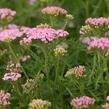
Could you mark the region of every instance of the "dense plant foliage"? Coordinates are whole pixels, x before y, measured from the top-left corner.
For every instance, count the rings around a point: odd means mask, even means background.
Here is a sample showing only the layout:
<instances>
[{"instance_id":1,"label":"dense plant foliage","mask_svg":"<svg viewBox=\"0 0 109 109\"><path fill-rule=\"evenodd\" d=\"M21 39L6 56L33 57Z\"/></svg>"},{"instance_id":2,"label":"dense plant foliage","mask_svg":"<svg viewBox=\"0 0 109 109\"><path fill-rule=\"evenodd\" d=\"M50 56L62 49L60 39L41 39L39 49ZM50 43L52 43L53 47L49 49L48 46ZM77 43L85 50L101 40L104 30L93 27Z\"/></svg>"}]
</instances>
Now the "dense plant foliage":
<instances>
[{"instance_id":1,"label":"dense plant foliage","mask_svg":"<svg viewBox=\"0 0 109 109\"><path fill-rule=\"evenodd\" d=\"M109 109L109 67L108 69L109 61L109 0L48 0L0 0L0 73L0 109L86 109Z\"/></svg>"}]
</instances>

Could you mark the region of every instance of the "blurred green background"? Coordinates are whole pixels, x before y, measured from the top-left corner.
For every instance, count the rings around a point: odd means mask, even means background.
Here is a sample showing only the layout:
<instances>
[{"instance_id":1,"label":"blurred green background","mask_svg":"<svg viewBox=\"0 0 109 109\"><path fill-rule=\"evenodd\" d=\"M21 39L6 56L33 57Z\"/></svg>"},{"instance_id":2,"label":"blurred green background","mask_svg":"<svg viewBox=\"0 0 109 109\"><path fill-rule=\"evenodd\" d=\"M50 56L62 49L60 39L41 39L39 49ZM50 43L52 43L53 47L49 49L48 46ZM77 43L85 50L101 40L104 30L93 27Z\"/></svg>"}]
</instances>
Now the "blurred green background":
<instances>
[{"instance_id":1,"label":"blurred green background","mask_svg":"<svg viewBox=\"0 0 109 109\"><path fill-rule=\"evenodd\" d=\"M84 24L84 20L89 17L99 17L103 16L104 17L108 17L109 15L109 0L50 0L54 2L50 4L50 3L47 5L62 5L60 6L66 9L72 14L75 16L75 24L79 29L80 25ZM30 0L0 0L0 8L10 8L17 11L17 14L15 22L16 23L20 25L24 25L33 26L42 22L41 19L41 18L38 13L39 11L39 7L45 7L44 5L42 6L39 2L39 0L36 0L34 4L35 5L32 5L28 3ZM32 1L34 0L31 0Z\"/></svg>"}]
</instances>

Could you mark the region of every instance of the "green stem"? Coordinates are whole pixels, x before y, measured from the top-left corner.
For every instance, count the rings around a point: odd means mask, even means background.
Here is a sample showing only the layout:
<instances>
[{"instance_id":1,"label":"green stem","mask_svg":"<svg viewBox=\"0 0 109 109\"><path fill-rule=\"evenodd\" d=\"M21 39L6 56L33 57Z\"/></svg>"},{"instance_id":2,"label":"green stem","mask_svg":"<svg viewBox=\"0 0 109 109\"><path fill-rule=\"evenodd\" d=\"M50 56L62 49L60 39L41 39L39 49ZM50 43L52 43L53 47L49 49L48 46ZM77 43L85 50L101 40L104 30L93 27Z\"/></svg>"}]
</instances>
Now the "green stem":
<instances>
[{"instance_id":1,"label":"green stem","mask_svg":"<svg viewBox=\"0 0 109 109\"><path fill-rule=\"evenodd\" d=\"M55 81L59 80L58 79L59 73L59 63L60 57L58 55L56 65L56 70L55 74L56 72L55 77Z\"/></svg>"},{"instance_id":2,"label":"green stem","mask_svg":"<svg viewBox=\"0 0 109 109\"><path fill-rule=\"evenodd\" d=\"M109 15L109 0L106 0L107 7L107 11Z\"/></svg>"},{"instance_id":3,"label":"green stem","mask_svg":"<svg viewBox=\"0 0 109 109\"><path fill-rule=\"evenodd\" d=\"M89 78L88 85L90 85L92 81L92 78L94 75L97 63L96 64L97 58L96 54L95 56L94 54L92 65L93 63L92 68L92 70L90 76L89 74Z\"/></svg>"},{"instance_id":4,"label":"green stem","mask_svg":"<svg viewBox=\"0 0 109 109\"><path fill-rule=\"evenodd\" d=\"M87 19L89 16L89 0L87 0L86 3L86 8L85 6L86 14Z\"/></svg>"},{"instance_id":5,"label":"green stem","mask_svg":"<svg viewBox=\"0 0 109 109\"><path fill-rule=\"evenodd\" d=\"M104 59L98 51L97 57L98 55L98 65L97 72L96 85L96 89L98 86L99 81L101 83L103 83L103 75L105 66L107 66L107 64L106 64Z\"/></svg>"},{"instance_id":6,"label":"green stem","mask_svg":"<svg viewBox=\"0 0 109 109\"><path fill-rule=\"evenodd\" d=\"M18 84L16 80L16 82L11 81L10 83L12 86L13 91L16 92L17 92L17 94L21 96L22 95L20 91L19 90Z\"/></svg>"},{"instance_id":7,"label":"green stem","mask_svg":"<svg viewBox=\"0 0 109 109\"><path fill-rule=\"evenodd\" d=\"M62 29L64 30L66 27L68 23L68 19L66 19L65 23Z\"/></svg>"},{"instance_id":8,"label":"green stem","mask_svg":"<svg viewBox=\"0 0 109 109\"><path fill-rule=\"evenodd\" d=\"M105 73L106 71L106 73L107 78L109 74L108 73L108 68L107 63L108 61L106 57L104 57L103 60L103 68Z\"/></svg>"},{"instance_id":9,"label":"green stem","mask_svg":"<svg viewBox=\"0 0 109 109\"><path fill-rule=\"evenodd\" d=\"M96 15L98 10L101 6L102 2L102 0L99 0L98 4L97 5L94 9L93 14L92 12L92 16L95 16Z\"/></svg>"},{"instance_id":10,"label":"green stem","mask_svg":"<svg viewBox=\"0 0 109 109\"><path fill-rule=\"evenodd\" d=\"M28 47L28 51L32 54L31 55L36 61L40 60L38 56L29 48Z\"/></svg>"},{"instance_id":11,"label":"green stem","mask_svg":"<svg viewBox=\"0 0 109 109\"><path fill-rule=\"evenodd\" d=\"M51 15L50 17L50 23L53 28L54 26L53 17Z\"/></svg>"},{"instance_id":12,"label":"green stem","mask_svg":"<svg viewBox=\"0 0 109 109\"><path fill-rule=\"evenodd\" d=\"M48 58L47 53L48 55L47 51L48 51L47 45L42 46L44 47L40 47L44 55L45 60L44 65L46 76L47 74L47 79L49 79L48 64Z\"/></svg>"},{"instance_id":13,"label":"green stem","mask_svg":"<svg viewBox=\"0 0 109 109\"><path fill-rule=\"evenodd\" d=\"M103 60L104 71L108 72L107 71L108 69L107 66L107 59L105 57Z\"/></svg>"},{"instance_id":14,"label":"green stem","mask_svg":"<svg viewBox=\"0 0 109 109\"><path fill-rule=\"evenodd\" d=\"M85 91L84 93L85 85L84 87L84 82L80 80L79 85L79 87L81 95L84 95Z\"/></svg>"}]
</instances>

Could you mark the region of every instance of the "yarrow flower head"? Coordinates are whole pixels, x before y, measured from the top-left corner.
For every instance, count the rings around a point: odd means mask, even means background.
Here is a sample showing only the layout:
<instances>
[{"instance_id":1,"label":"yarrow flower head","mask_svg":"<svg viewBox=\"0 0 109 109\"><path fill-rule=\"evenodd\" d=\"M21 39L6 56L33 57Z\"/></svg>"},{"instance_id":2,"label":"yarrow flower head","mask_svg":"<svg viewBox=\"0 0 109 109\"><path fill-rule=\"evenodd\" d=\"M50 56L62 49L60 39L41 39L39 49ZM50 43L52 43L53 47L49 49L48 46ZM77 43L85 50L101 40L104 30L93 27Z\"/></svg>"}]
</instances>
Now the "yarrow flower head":
<instances>
[{"instance_id":1,"label":"yarrow flower head","mask_svg":"<svg viewBox=\"0 0 109 109\"><path fill-rule=\"evenodd\" d=\"M6 100L10 98L11 94L9 93L4 92L6 91L0 90L0 106L5 106L10 104L10 102Z\"/></svg>"},{"instance_id":2,"label":"yarrow flower head","mask_svg":"<svg viewBox=\"0 0 109 109\"><path fill-rule=\"evenodd\" d=\"M33 39L41 40L43 42L47 43L55 39L60 37L64 37L70 34L66 31L62 30L57 30L50 28L31 28L33 29L28 29L28 31L25 31L25 34L28 36L26 37L19 42L23 44L24 42L24 44L28 42L30 43Z\"/></svg>"},{"instance_id":3,"label":"yarrow flower head","mask_svg":"<svg viewBox=\"0 0 109 109\"><path fill-rule=\"evenodd\" d=\"M63 48L59 47L60 48L55 48L54 51L55 56L64 56L67 52L68 51Z\"/></svg>"},{"instance_id":4,"label":"yarrow flower head","mask_svg":"<svg viewBox=\"0 0 109 109\"><path fill-rule=\"evenodd\" d=\"M89 44L88 49L89 50L99 50L103 52L105 56L108 52L109 54L109 38L100 38L98 39L93 41Z\"/></svg>"},{"instance_id":5,"label":"yarrow flower head","mask_svg":"<svg viewBox=\"0 0 109 109\"><path fill-rule=\"evenodd\" d=\"M89 108L90 106L91 105L95 103L95 99L87 96L83 96L81 97L72 99L70 104L72 104L70 105L76 108L76 109L80 109Z\"/></svg>"},{"instance_id":6,"label":"yarrow flower head","mask_svg":"<svg viewBox=\"0 0 109 109\"><path fill-rule=\"evenodd\" d=\"M16 15L16 11L10 10L12 9L5 8L1 8L0 11L0 19L8 18L9 16L13 16L12 17Z\"/></svg>"},{"instance_id":7,"label":"yarrow flower head","mask_svg":"<svg viewBox=\"0 0 109 109\"><path fill-rule=\"evenodd\" d=\"M71 69L69 69L65 75L65 77L70 77L74 76L78 79L84 77L85 75L84 76L85 67L80 65L80 66L75 67Z\"/></svg>"},{"instance_id":8,"label":"yarrow flower head","mask_svg":"<svg viewBox=\"0 0 109 109\"><path fill-rule=\"evenodd\" d=\"M64 9L57 6L50 6L45 8L44 8L41 10L43 14L46 14L56 16L64 14L67 14L67 11Z\"/></svg>"},{"instance_id":9,"label":"yarrow flower head","mask_svg":"<svg viewBox=\"0 0 109 109\"><path fill-rule=\"evenodd\" d=\"M86 19L85 24L85 26L82 26L80 29L80 33L81 35L86 37L89 36L93 36L100 37L104 34L105 35L103 36L108 35L109 27L108 29L109 25L109 18L105 18L102 17L98 18L90 18Z\"/></svg>"},{"instance_id":10,"label":"yarrow flower head","mask_svg":"<svg viewBox=\"0 0 109 109\"><path fill-rule=\"evenodd\" d=\"M33 99L31 103L29 103L29 109L46 109L46 108L51 106L51 102L45 100L39 99Z\"/></svg>"},{"instance_id":11,"label":"yarrow flower head","mask_svg":"<svg viewBox=\"0 0 109 109\"><path fill-rule=\"evenodd\" d=\"M21 76L21 74L13 72L9 73L6 73L2 79L4 80L8 80L17 81Z\"/></svg>"},{"instance_id":12,"label":"yarrow flower head","mask_svg":"<svg viewBox=\"0 0 109 109\"><path fill-rule=\"evenodd\" d=\"M101 17L99 18L89 18L86 20L86 24L87 23L96 27L98 27L104 25L109 25L109 18L105 18Z\"/></svg>"},{"instance_id":13,"label":"yarrow flower head","mask_svg":"<svg viewBox=\"0 0 109 109\"><path fill-rule=\"evenodd\" d=\"M12 40L14 40L18 37L20 37L24 34L18 30L20 29L6 29L1 32L0 33L0 41L9 42Z\"/></svg>"}]
</instances>

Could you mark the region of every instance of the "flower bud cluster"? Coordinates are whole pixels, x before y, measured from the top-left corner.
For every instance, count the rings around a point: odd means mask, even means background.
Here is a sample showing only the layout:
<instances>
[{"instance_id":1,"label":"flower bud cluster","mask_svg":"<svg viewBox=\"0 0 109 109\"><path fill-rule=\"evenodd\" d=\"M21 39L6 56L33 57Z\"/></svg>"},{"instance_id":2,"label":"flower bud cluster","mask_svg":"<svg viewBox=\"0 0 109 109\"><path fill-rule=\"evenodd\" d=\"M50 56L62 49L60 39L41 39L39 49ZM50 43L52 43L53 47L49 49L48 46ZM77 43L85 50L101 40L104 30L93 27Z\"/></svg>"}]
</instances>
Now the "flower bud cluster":
<instances>
[{"instance_id":1,"label":"flower bud cluster","mask_svg":"<svg viewBox=\"0 0 109 109\"><path fill-rule=\"evenodd\" d=\"M29 103L29 109L48 109L46 108L51 106L51 103L48 101L40 99L33 99L31 103Z\"/></svg>"},{"instance_id":2,"label":"flower bud cluster","mask_svg":"<svg viewBox=\"0 0 109 109\"><path fill-rule=\"evenodd\" d=\"M71 69L69 69L65 75L65 77L70 77L74 76L78 79L79 79L85 76L84 74L85 70L85 67L80 65L80 66L75 67Z\"/></svg>"}]
</instances>

